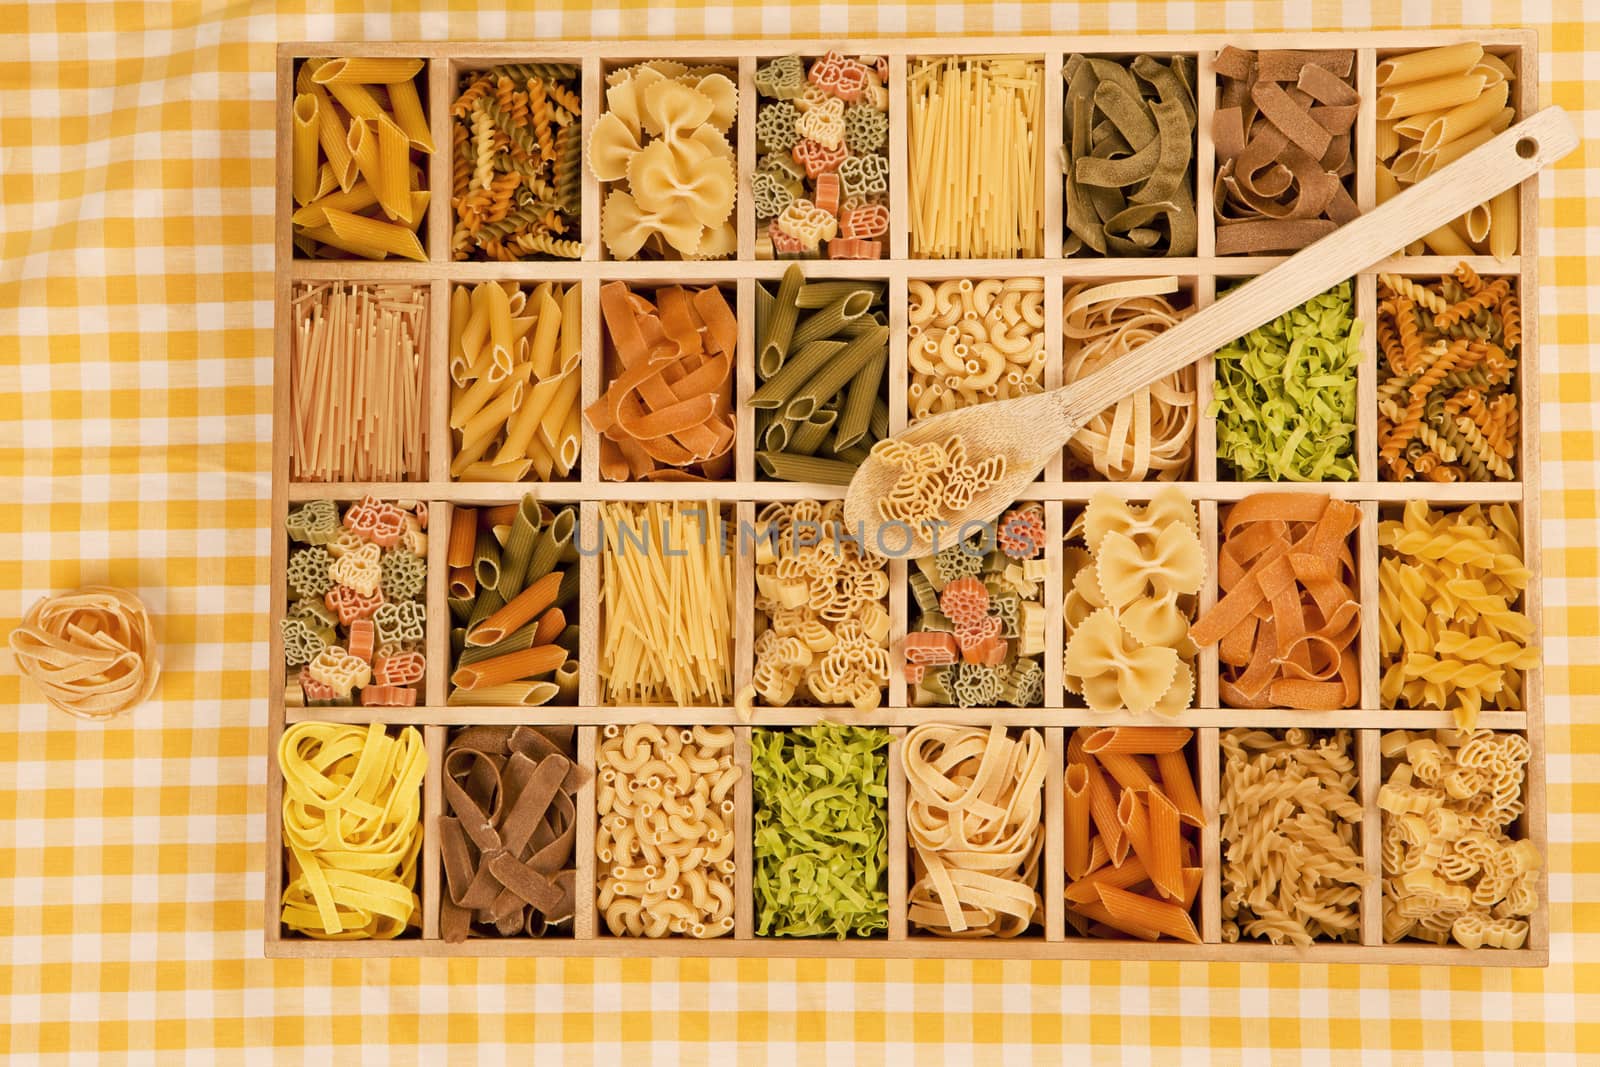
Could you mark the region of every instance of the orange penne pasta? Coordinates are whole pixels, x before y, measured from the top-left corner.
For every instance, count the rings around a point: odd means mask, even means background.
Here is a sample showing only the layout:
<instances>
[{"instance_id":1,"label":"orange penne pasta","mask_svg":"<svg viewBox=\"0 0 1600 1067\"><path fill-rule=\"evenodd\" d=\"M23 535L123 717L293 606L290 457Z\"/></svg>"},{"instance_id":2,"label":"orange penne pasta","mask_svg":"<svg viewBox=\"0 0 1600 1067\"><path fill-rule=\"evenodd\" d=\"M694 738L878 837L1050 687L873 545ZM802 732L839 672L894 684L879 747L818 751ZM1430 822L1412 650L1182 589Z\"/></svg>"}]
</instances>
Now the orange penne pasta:
<instances>
[{"instance_id":1,"label":"orange penne pasta","mask_svg":"<svg viewBox=\"0 0 1600 1067\"><path fill-rule=\"evenodd\" d=\"M451 677L452 683L461 689L477 689L535 677L556 670L567 660L567 651L559 646L545 645L503 655L457 668Z\"/></svg>"},{"instance_id":2,"label":"orange penne pasta","mask_svg":"<svg viewBox=\"0 0 1600 1067\"><path fill-rule=\"evenodd\" d=\"M1097 887L1101 903L1114 921L1101 920L1122 930L1129 926L1155 931L1194 944L1201 944L1201 939L1188 912L1178 905L1155 900L1102 884Z\"/></svg>"},{"instance_id":3,"label":"orange penne pasta","mask_svg":"<svg viewBox=\"0 0 1600 1067\"><path fill-rule=\"evenodd\" d=\"M466 642L468 646L480 647L494 645L551 606L557 595L563 575L561 570L554 570L535 581L505 605L485 619L467 635Z\"/></svg>"},{"instance_id":4,"label":"orange penne pasta","mask_svg":"<svg viewBox=\"0 0 1600 1067\"><path fill-rule=\"evenodd\" d=\"M1120 726L1097 729L1084 741L1084 752L1098 757L1109 754L1158 754L1181 750L1193 738L1193 730L1181 727L1129 727Z\"/></svg>"},{"instance_id":5,"label":"orange penne pasta","mask_svg":"<svg viewBox=\"0 0 1600 1067\"><path fill-rule=\"evenodd\" d=\"M558 607L552 607L541 616L531 641L533 646L553 644L566 627L566 620L564 612Z\"/></svg>"},{"instance_id":6,"label":"orange penne pasta","mask_svg":"<svg viewBox=\"0 0 1600 1067\"><path fill-rule=\"evenodd\" d=\"M1148 789L1155 783L1136 755L1124 753L1115 754L1094 754L1100 766L1125 789Z\"/></svg>"},{"instance_id":7,"label":"orange penne pasta","mask_svg":"<svg viewBox=\"0 0 1600 1067\"><path fill-rule=\"evenodd\" d=\"M496 526L509 525L514 521L517 513L518 505L509 504L480 509L478 516L478 524L480 529L491 529ZM545 516L544 510L541 508L541 523L549 521Z\"/></svg>"},{"instance_id":8,"label":"orange penne pasta","mask_svg":"<svg viewBox=\"0 0 1600 1067\"><path fill-rule=\"evenodd\" d=\"M1150 853L1146 860L1152 883L1163 896L1175 900L1182 898L1184 890L1181 868L1181 820L1179 810L1158 787L1146 793L1146 814L1148 821L1148 845Z\"/></svg>"},{"instance_id":9,"label":"orange penne pasta","mask_svg":"<svg viewBox=\"0 0 1600 1067\"><path fill-rule=\"evenodd\" d=\"M1097 886L1103 884L1119 888L1129 889L1148 879L1148 874L1141 859L1133 857L1119 867L1105 866L1070 883L1065 890L1065 899L1078 903L1099 901Z\"/></svg>"},{"instance_id":10,"label":"orange penne pasta","mask_svg":"<svg viewBox=\"0 0 1600 1067\"><path fill-rule=\"evenodd\" d=\"M1102 835L1096 834L1091 842L1088 869L1089 874L1101 869L1110 863L1110 853Z\"/></svg>"},{"instance_id":11,"label":"orange penne pasta","mask_svg":"<svg viewBox=\"0 0 1600 1067\"><path fill-rule=\"evenodd\" d=\"M1203 882L1203 869L1195 866L1184 866L1181 872L1184 888L1182 900L1182 906L1186 912L1192 908L1195 899Z\"/></svg>"},{"instance_id":12,"label":"orange penne pasta","mask_svg":"<svg viewBox=\"0 0 1600 1067\"><path fill-rule=\"evenodd\" d=\"M1149 792L1127 789L1122 792L1117 808L1117 818L1129 847L1136 856L1142 860L1147 871L1153 869L1154 853L1150 836L1150 826L1145 802L1140 798Z\"/></svg>"},{"instance_id":13,"label":"orange penne pasta","mask_svg":"<svg viewBox=\"0 0 1600 1067\"><path fill-rule=\"evenodd\" d=\"M1090 856L1090 799L1088 770L1083 762L1075 762L1068 766L1065 777L1064 815L1065 837L1064 860L1067 876L1072 879L1082 878L1088 871Z\"/></svg>"},{"instance_id":14,"label":"orange penne pasta","mask_svg":"<svg viewBox=\"0 0 1600 1067\"><path fill-rule=\"evenodd\" d=\"M462 599L471 598L476 596L478 586L474 569L470 566L454 567L449 568L448 581L449 597L456 599Z\"/></svg>"},{"instance_id":15,"label":"orange penne pasta","mask_svg":"<svg viewBox=\"0 0 1600 1067\"><path fill-rule=\"evenodd\" d=\"M1187 760L1182 751L1156 754L1156 761L1161 780L1161 789L1176 806L1183 821L1198 828L1204 826L1204 810L1197 794Z\"/></svg>"},{"instance_id":16,"label":"orange penne pasta","mask_svg":"<svg viewBox=\"0 0 1600 1067\"><path fill-rule=\"evenodd\" d=\"M1117 796L1099 768L1092 760L1083 763L1088 779L1091 815L1095 826L1104 842L1107 855L1120 863L1120 858L1126 855L1122 829L1117 820Z\"/></svg>"},{"instance_id":17,"label":"orange penne pasta","mask_svg":"<svg viewBox=\"0 0 1600 1067\"><path fill-rule=\"evenodd\" d=\"M447 550L446 565L452 568L471 567L474 561L474 548L476 541L476 509L469 507L457 507L453 514Z\"/></svg>"},{"instance_id":18,"label":"orange penne pasta","mask_svg":"<svg viewBox=\"0 0 1600 1067\"><path fill-rule=\"evenodd\" d=\"M1097 901L1071 905L1070 910L1122 933L1148 941L1157 941L1161 935L1160 931L1152 927L1116 915L1101 902ZM1141 902L1146 899L1132 894L1123 894Z\"/></svg>"}]
</instances>

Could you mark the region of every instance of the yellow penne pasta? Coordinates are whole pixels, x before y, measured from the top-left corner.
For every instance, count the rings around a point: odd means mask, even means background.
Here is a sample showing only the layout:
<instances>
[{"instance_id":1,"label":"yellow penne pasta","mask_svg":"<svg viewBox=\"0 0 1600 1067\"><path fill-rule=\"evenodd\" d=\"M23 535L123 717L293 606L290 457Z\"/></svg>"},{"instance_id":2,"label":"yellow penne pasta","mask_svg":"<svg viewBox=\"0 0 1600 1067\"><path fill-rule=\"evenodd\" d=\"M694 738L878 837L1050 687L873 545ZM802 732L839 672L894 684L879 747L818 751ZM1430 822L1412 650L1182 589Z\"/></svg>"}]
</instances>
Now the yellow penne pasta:
<instances>
[{"instance_id":1,"label":"yellow penne pasta","mask_svg":"<svg viewBox=\"0 0 1600 1067\"><path fill-rule=\"evenodd\" d=\"M1519 189L1513 188L1504 191L1491 200L1489 205L1490 225L1488 237L1490 254L1501 260L1508 259L1515 254L1518 246L1520 219Z\"/></svg>"},{"instance_id":2,"label":"yellow penne pasta","mask_svg":"<svg viewBox=\"0 0 1600 1067\"><path fill-rule=\"evenodd\" d=\"M1400 150L1400 139L1395 121L1380 120L1376 123L1375 136L1376 153L1378 159L1385 159L1389 158Z\"/></svg>"},{"instance_id":3,"label":"yellow penne pasta","mask_svg":"<svg viewBox=\"0 0 1600 1067\"><path fill-rule=\"evenodd\" d=\"M1376 113L1378 119L1397 119L1420 113L1446 109L1469 102L1477 97L1484 89L1484 77L1462 73L1425 81L1406 84L1379 92Z\"/></svg>"},{"instance_id":4,"label":"yellow penne pasta","mask_svg":"<svg viewBox=\"0 0 1600 1067\"><path fill-rule=\"evenodd\" d=\"M377 193L367 181L359 181L348 191L338 190L317 198L295 212L291 219L296 226L309 227L326 225L326 212L328 208L355 213L378 203Z\"/></svg>"},{"instance_id":5,"label":"yellow penne pasta","mask_svg":"<svg viewBox=\"0 0 1600 1067\"><path fill-rule=\"evenodd\" d=\"M1446 143L1454 141L1476 129L1491 122L1505 106L1509 91L1509 84L1503 81L1488 88L1475 99L1439 114L1425 126L1421 134L1420 147L1425 150L1433 150Z\"/></svg>"},{"instance_id":6,"label":"yellow penne pasta","mask_svg":"<svg viewBox=\"0 0 1600 1067\"><path fill-rule=\"evenodd\" d=\"M387 248L338 233L331 226L327 224L315 227L305 227L299 231L298 235L363 258L378 260L385 259L390 252Z\"/></svg>"},{"instance_id":7,"label":"yellow penne pasta","mask_svg":"<svg viewBox=\"0 0 1600 1067\"><path fill-rule=\"evenodd\" d=\"M510 365L513 349L508 298L504 288L496 284L489 284L486 289L486 304L492 360L497 364Z\"/></svg>"},{"instance_id":8,"label":"yellow penne pasta","mask_svg":"<svg viewBox=\"0 0 1600 1067\"><path fill-rule=\"evenodd\" d=\"M1384 203L1399 193L1399 184L1394 174L1389 168L1380 162L1376 167L1375 200L1378 204Z\"/></svg>"},{"instance_id":9,"label":"yellow penne pasta","mask_svg":"<svg viewBox=\"0 0 1600 1067\"><path fill-rule=\"evenodd\" d=\"M426 254L416 234L405 227L341 211L331 209L326 211L329 226L341 239L384 250L389 253L420 261L426 261Z\"/></svg>"},{"instance_id":10,"label":"yellow penne pasta","mask_svg":"<svg viewBox=\"0 0 1600 1067\"><path fill-rule=\"evenodd\" d=\"M1376 73L1376 84L1380 88L1431 80L1453 74L1466 72L1481 60L1484 55L1482 46L1472 41L1385 58L1378 63Z\"/></svg>"},{"instance_id":11,"label":"yellow penne pasta","mask_svg":"<svg viewBox=\"0 0 1600 1067\"><path fill-rule=\"evenodd\" d=\"M581 453L581 432L579 411L575 408L569 414L567 423L555 457L557 468L563 477L577 466Z\"/></svg>"},{"instance_id":12,"label":"yellow penne pasta","mask_svg":"<svg viewBox=\"0 0 1600 1067\"><path fill-rule=\"evenodd\" d=\"M532 462L526 458L521 460L505 463L493 463L477 462L469 465L460 476L465 480L483 482L516 482L522 480L532 466Z\"/></svg>"},{"instance_id":13,"label":"yellow penne pasta","mask_svg":"<svg viewBox=\"0 0 1600 1067\"><path fill-rule=\"evenodd\" d=\"M543 443L537 439L530 441L527 451L527 458L539 480L548 480L556 470L555 458L545 447Z\"/></svg>"},{"instance_id":14,"label":"yellow penne pasta","mask_svg":"<svg viewBox=\"0 0 1600 1067\"><path fill-rule=\"evenodd\" d=\"M320 82L316 83L330 94L354 118L363 118L373 122L385 114L385 110L367 88L359 84L345 83L329 84Z\"/></svg>"},{"instance_id":15,"label":"yellow penne pasta","mask_svg":"<svg viewBox=\"0 0 1600 1067\"><path fill-rule=\"evenodd\" d=\"M295 89L296 94L314 91L315 85L313 76L321 67L330 61L327 57L320 58L307 58L301 64L296 74Z\"/></svg>"},{"instance_id":16,"label":"yellow penne pasta","mask_svg":"<svg viewBox=\"0 0 1600 1067\"><path fill-rule=\"evenodd\" d=\"M358 117L352 120L347 132L347 146L358 173L380 194L380 202L383 194L380 158L376 132L373 121Z\"/></svg>"},{"instance_id":17,"label":"yellow penne pasta","mask_svg":"<svg viewBox=\"0 0 1600 1067\"><path fill-rule=\"evenodd\" d=\"M530 343L530 357L533 363L535 376L541 378L552 373L554 369L557 342L563 321L563 314L560 306L546 288L538 294L538 319Z\"/></svg>"},{"instance_id":18,"label":"yellow penne pasta","mask_svg":"<svg viewBox=\"0 0 1600 1067\"><path fill-rule=\"evenodd\" d=\"M509 390L512 384L521 385L526 382L530 368L527 364L522 364L511 372L508 379L493 380L482 375L453 402L449 420L451 428L465 430L471 420L492 403L493 399ZM518 405L522 399L519 394Z\"/></svg>"},{"instance_id":19,"label":"yellow penne pasta","mask_svg":"<svg viewBox=\"0 0 1600 1067\"><path fill-rule=\"evenodd\" d=\"M484 282L471 290L471 312L463 330L462 339L463 351L470 365L478 367L483 354L482 347L489 334L488 307L487 303L489 284Z\"/></svg>"},{"instance_id":20,"label":"yellow penne pasta","mask_svg":"<svg viewBox=\"0 0 1600 1067\"><path fill-rule=\"evenodd\" d=\"M1431 252L1438 255L1465 256L1474 254L1471 246L1448 224L1426 234L1421 243Z\"/></svg>"},{"instance_id":21,"label":"yellow penne pasta","mask_svg":"<svg viewBox=\"0 0 1600 1067\"><path fill-rule=\"evenodd\" d=\"M1486 52L1469 71L1469 73L1482 74L1486 77L1486 86L1496 84L1502 81L1511 81L1515 80L1516 75L1506 60L1495 54Z\"/></svg>"},{"instance_id":22,"label":"yellow penne pasta","mask_svg":"<svg viewBox=\"0 0 1600 1067\"><path fill-rule=\"evenodd\" d=\"M318 85L311 90L311 95L318 97L319 141L323 153L338 180L341 189L348 191L357 181L356 168L348 147L348 131L332 102Z\"/></svg>"},{"instance_id":23,"label":"yellow penne pasta","mask_svg":"<svg viewBox=\"0 0 1600 1067\"><path fill-rule=\"evenodd\" d=\"M410 140L404 131L387 116L383 116L375 123L377 144L378 178L373 183L378 192L379 202L390 217L413 227L417 220L413 217L409 171Z\"/></svg>"},{"instance_id":24,"label":"yellow penne pasta","mask_svg":"<svg viewBox=\"0 0 1600 1067\"><path fill-rule=\"evenodd\" d=\"M320 128L317 98L308 92L295 96L292 111L292 195L298 204L305 205L316 198L319 182L319 164L318 147Z\"/></svg>"},{"instance_id":25,"label":"yellow penne pasta","mask_svg":"<svg viewBox=\"0 0 1600 1067\"><path fill-rule=\"evenodd\" d=\"M315 72L314 81L323 85L346 84L370 85L409 82L423 69L423 61L419 59L359 57L333 59L324 64Z\"/></svg>"},{"instance_id":26,"label":"yellow penne pasta","mask_svg":"<svg viewBox=\"0 0 1600 1067\"><path fill-rule=\"evenodd\" d=\"M338 180L330 164L324 162L319 166L318 175L318 187L315 199L321 199L339 189ZM319 213L318 218L322 218Z\"/></svg>"},{"instance_id":27,"label":"yellow penne pasta","mask_svg":"<svg viewBox=\"0 0 1600 1067\"><path fill-rule=\"evenodd\" d=\"M1490 234L1490 212L1487 204L1481 204L1470 209L1463 217L1467 239L1475 245L1484 242Z\"/></svg>"}]
</instances>

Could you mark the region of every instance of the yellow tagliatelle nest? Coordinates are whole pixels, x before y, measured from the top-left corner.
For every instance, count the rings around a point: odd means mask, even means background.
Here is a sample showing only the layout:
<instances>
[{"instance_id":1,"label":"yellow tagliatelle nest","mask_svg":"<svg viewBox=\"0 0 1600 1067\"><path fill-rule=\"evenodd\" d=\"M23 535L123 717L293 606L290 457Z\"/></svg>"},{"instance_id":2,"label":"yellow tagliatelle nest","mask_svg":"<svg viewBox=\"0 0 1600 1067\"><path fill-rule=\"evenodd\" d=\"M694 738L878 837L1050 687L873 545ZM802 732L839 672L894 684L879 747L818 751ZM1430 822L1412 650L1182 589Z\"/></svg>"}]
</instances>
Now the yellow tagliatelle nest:
<instances>
[{"instance_id":1,"label":"yellow tagliatelle nest","mask_svg":"<svg viewBox=\"0 0 1600 1067\"><path fill-rule=\"evenodd\" d=\"M290 860L280 916L286 927L318 939L383 939L396 937L417 921L420 911L415 889L417 861L421 843L421 783L428 762L420 731L408 725L392 738L381 724L361 726L305 722L289 726L281 739L277 756L284 777L283 836Z\"/></svg>"},{"instance_id":2,"label":"yellow tagliatelle nest","mask_svg":"<svg viewBox=\"0 0 1600 1067\"><path fill-rule=\"evenodd\" d=\"M35 603L8 640L20 670L40 688L48 705L79 718L101 720L122 714L148 699L156 687L160 671L154 630L144 604L133 594L115 587L91 586L69 593L46 597Z\"/></svg>"}]
</instances>

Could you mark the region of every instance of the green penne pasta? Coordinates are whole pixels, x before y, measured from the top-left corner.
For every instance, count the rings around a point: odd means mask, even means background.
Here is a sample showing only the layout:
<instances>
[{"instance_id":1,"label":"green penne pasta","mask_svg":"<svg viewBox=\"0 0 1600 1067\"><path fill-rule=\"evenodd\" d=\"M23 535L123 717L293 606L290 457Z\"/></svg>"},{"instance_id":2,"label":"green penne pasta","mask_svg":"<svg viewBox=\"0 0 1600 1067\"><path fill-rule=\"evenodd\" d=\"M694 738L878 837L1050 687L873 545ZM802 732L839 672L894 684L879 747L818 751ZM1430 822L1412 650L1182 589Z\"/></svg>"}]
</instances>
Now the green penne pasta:
<instances>
[{"instance_id":1,"label":"green penne pasta","mask_svg":"<svg viewBox=\"0 0 1600 1067\"><path fill-rule=\"evenodd\" d=\"M450 639L453 654L460 655L465 648L466 627L452 627L450 633Z\"/></svg>"},{"instance_id":2,"label":"green penne pasta","mask_svg":"<svg viewBox=\"0 0 1600 1067\"><path fill-rule=\"evenodd\" d=\"M820 409L812 414L809 418L798 424L790 438L786 452L791 455L814 455L828 439L829 433L839 417L838 412L826 409Z\"/></svg>"},{"instance_id":3,"label":"green penne pasta","mask_svg":"<svg viewBox=\"0 0 1600 1067\"><path fill-rule=\"evenodd\" d=\"M467 630L473 629L486 618L505 604L505 600L501 597L496 589L491 587L481 587L479 593L467 622Z\"/></svg>"},{"instance_id":4,"label":"green penne pasta","mask_svg":"<svg viewBox=\"0 0 1600 1067\"><path fill-rule=\"evenodd\" d=\"M557 513L553 521L540 532L528 563L523 587L540 579L555 569L565 548L573 540L576 524L576 515L573 508L568 507Z\"/></svg>"},{"instance_id":5,"label":"green penne pasta","mask_svg":"<svg viewBox=\"0 0 1600 1067\"><path fill-rule=\"evenodd\" d=\"M758 464L767 476L776 480L837 485L848 485L856 470L856 465L812 456L763 451L756 454Z\"/></svg>"},{"instance_id":6,"label":"green penne pasta","mask_svg":"<svg viewBox=\"0 0 1600 1067\"><path fill-rule=\"evenodd\" d=\"M846 325L860 318L868 312L873 301L869 290L854 290L840 299L808 316L795 327L790 344L797 347L812 341L834 337L845 329Z\"/></svg>"},{"instance_id":7,"label":"green penne pasta","mask_svg":"<svg viewBox=\"0 0 1600 1067\"><path fill-rule=\"evenodd\" d=\"M573 567L563 572L562 579L559 585L555 601L555 606L562 607L569 604L578 597L581 581L581 573L579 568Z\"/></svg>"},{"instance_id":8,"label":"green penne pasta","mask_svg":"<svg viewBox=\"0 0 1600 1067\"><path fill-rule=\"evenodd\" d=\"M463 666L500 655L523 650L532 647L532 640L538 628L538 620L536 619L525 624L495 644L487 646L464 647L457 650L457 666Z\"/></svg>"},{"instance_id":9,"label":"green penne pasta","mask_svg":"<svg viewBox=\"0 0 1600 1067\"><path fill-rule=\"evenodd\" d=\"M887 327L876 327L873 331L856 338L843 348L797 392L784 409L785 416L797 419L806 418L860 373L869 361L886 351L888 332Z\"/></svg>"},{"instance_id":10,"label":"green penne pasta","mask_svg":"<svg viewBox=\"0 0 1600 1067\"><path fill-rule=\"evenodd\" d=\"M870 301L877 302L882 296L881 285L850 280L809 281L800 288L796 301L800 309L819 309L857 293L865 293Z\"/></svg>"},{"instance_id":11,"label":"green penne pasta","mask_svg":"<svg viewBox=\"0 0 1600 1067\"><path fill-rule=\"evenodd\" d=\"M837 354L847 346L847 341L819 340L798 348L778 372L768 378L752 394L747 403L752 409L780 409L814 377Z\"/></svg>"},{"instance_id":12,"label":"green penne pasta","mask_svg":"<svg viewBox=\"0 0 1600 1067\"><path fill-rule=\"evenodd\" d=\"M791 339L798 317L797 297L804 280L803 273L798 265L791 265L782 276L766 324L766 329L759 337L757 348L757 368L764 378L777 373L784 365L791 350Z\"/></svg>"},{"instance_id":13,"label":"green penne pasta","mask_svg":"<svg viewBox=\"0 0 1600 1067\"><path fill-rule=\"evenodd\" d=\"M474 604L474 598L449 598L447 602L453 621L464 622L471 616Z\"/></svg>"},{"instance_id":14,"label":"green penne pasta","mask_svg":"<svg viewBox=\"0 0 1600 1067\"><path fill-rule=\"evenodd\" d=\"M846 399L837 422L836 448L848 448L860 442L869 432L872 412L887 367L888 351L885 347L878 355L869 357L850 382Z\"/></svg>"},{"instance_id":15,"label":"green penne pasta","mask_svg":"<svg viewBox=\"0 0 1600 1067\"><path fill-rule=\"evenodd\" d=\"M478 530L476 538L473 567L475 577L480 589L498 589L501 570L502 556L502 549L491 532L486 530Z\"/></svg>"},{"instance_id":16,"label":"green penne pasta","mask_svg":"<svg viewBox=\"0 0 1600 1067\"><path fill-rule=\"evenodd\" d=\"M501 596L508 601L523 590L525 576L541 523L540 504L529 494L524 496L519 506L502 553L500 580L495 587Z\"/></svg>"}]
</instances>

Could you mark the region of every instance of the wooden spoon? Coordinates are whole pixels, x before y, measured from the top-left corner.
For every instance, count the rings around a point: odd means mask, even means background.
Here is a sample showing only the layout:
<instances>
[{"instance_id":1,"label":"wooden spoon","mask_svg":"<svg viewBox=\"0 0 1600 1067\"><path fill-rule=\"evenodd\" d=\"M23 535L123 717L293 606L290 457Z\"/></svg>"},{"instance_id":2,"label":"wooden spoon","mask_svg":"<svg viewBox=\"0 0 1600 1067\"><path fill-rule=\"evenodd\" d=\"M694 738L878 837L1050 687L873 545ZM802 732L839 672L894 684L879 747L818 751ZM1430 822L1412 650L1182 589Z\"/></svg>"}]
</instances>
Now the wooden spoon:
<instances>
[{"instance_id":1,"label":"wooden spoon","mask_svg":"<svg viewBox=\"0 0 1600 1067\"><path fill-rule=\"evenodd\" d=\"M1005 472L994 485L976 494L967 508L948 515L938 547L953 544L963 523L990 521L1024 492L1044 466L1088 420L1124 396L1151 384L1312 298L1531 176L1576 148L1578 138L1564 109L1553 106L1514 126L1385 203L1320 240L1108 366L1072 384L1040 394L969 407L929 417L893 436L914 445L962 438L971 465L996 454L1005 458ZM926 557L940 531L884 522L877 505L895 483L900 469L874 455L861 464L848 488L844 515L850 531L863 531L863 546L882 555ZM1151 272L1159 274L1160 260L1151 260Z\"/></svg>"}]
</instances>

